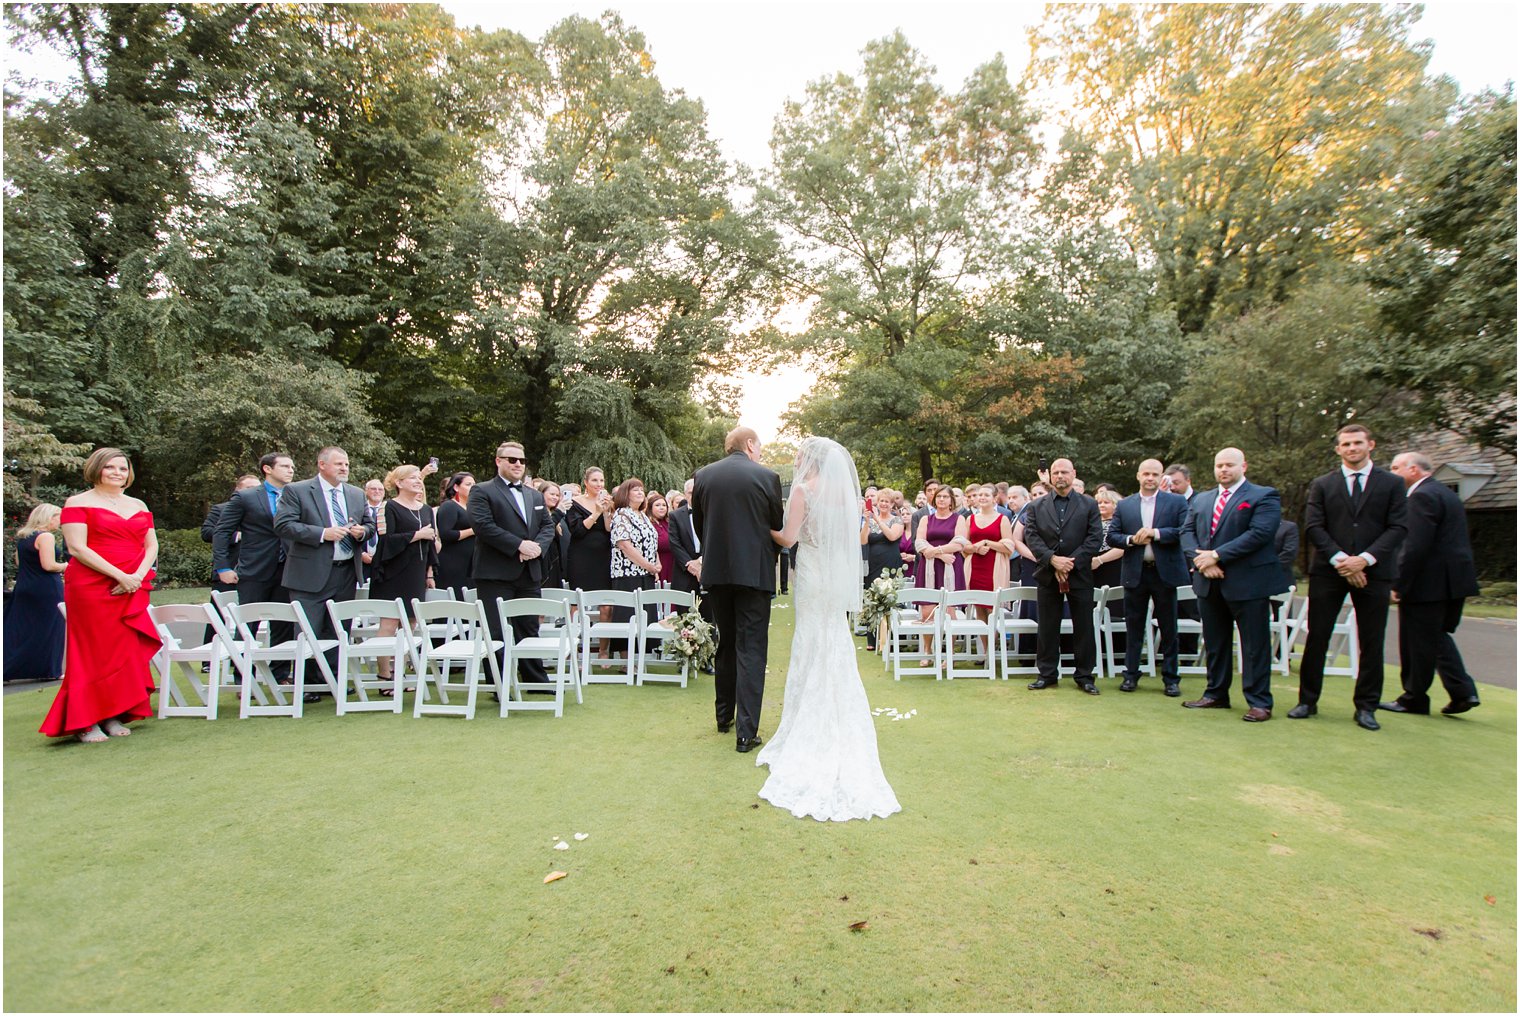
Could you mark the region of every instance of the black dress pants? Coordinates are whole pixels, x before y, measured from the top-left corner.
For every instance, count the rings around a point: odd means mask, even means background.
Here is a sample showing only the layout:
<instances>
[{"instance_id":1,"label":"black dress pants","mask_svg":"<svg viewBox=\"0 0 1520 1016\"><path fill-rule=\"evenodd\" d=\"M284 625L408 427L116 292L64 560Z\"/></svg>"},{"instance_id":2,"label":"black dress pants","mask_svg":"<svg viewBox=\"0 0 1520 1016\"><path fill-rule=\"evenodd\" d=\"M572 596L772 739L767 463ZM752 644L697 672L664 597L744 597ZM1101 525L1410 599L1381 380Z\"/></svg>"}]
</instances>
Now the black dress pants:
<instances>
[{"instance_id":1,"label":"black dress pants","mask_svg":"<svg viewBox=\"0 0 1520 1016\"><path fill-rule=\"evenodd\" d=\"M709 588L707 592L719 638L716 657L715 694L716 721L720 724L735 723L737 739L746 740L756 737L763 697L771 595L769 591L744 586L718 585Z\"/></svg>"},{"instance_id":2,"label":"black dress pants","mask_svg":"<svg viewBox=\"0 0 1520 1016\"><path fill-rule=\"evenodd\" d=\"M1452 634L1459 624L1465 600L1457 599L1416 603L1404 602L1399 603L1399 643L1403 691L1398 702L1414 712L1430 712L1429 690L1437 673L1446 692L1452 701L1464 701L1478 696L1475 682L1467 671Z\"/></svg>"},{"instance_id":3,"label":"black dress pants","mask_svg":"<svg viewBox=\"0 0 1520 1016\"><path fill-rule=\"evenodd\" d=\"M1358 630L1359 665L1352 695L1356 710L1375 711L1381 698L1384 678L1384 641L1390 604L1391 582L1384 580L1369 580L1365 588L1353 588L1339 573L1311 575L1308 598L1308 630L1299 672L1300 682L1299 702L1316 705L1321 695L1327 652L1340 609L1347 595L1351 597Z\"/></svg>"},{"instance_id":4,"label":"black dress pants","mask_svg":"<svg viewBox=\"0 0 1520 1016\"><path fill-rule=\"evenodd\" d=\"M1161 653L1160 673L1165 681L1176 681L1178 677L1178 605L1176 588L1163 581L1154 565L1142 567L1140 584L1134 588L1124 588L1124 608L1126 625L1125 676L1137 679L1141 678L1140 663L1142 651L1148 640L1147 623L1147 607L1151 607L1158 624Z\"/></svg>"},{"instance_id":5,"label":"black dress pants","mask_svg":"<svg viewBox=\"0 0 1520 1016\"><path fill-rule=\"evenodd\" d=\"M498 601L520 598L535 598L541 595L541 585L526 570L519 579L508 581L476 578L477 597L485 606L489 631L494 640L502 639L501 616L497 606ZM544 683L548 681L547 671L541 659L523 659L518 662L519 681L526 683ZM514 640L537 637L539 633L539 618L529 615L510 618ZM505 670L505 648L500 659L503 681L510 680Z\"/></svg>"},{"instance_id":6,"label":"black dress pants","mask_svg":"<svg viewBox=\"0 0 1520 1016\"><path fill-rule=\"evenodd\" d=\"M1061 649L1061 629L1064 605L1069 604L1073 633L1074 677L1078 683L1092 682L1097 657L1095 632L1093 621L1094 592L1092 588L1074 588L1063 594L1054 582L1041 581L1038 586L1037 672L1041 679L1058 680Z\"/></svg>"}]
</instances>

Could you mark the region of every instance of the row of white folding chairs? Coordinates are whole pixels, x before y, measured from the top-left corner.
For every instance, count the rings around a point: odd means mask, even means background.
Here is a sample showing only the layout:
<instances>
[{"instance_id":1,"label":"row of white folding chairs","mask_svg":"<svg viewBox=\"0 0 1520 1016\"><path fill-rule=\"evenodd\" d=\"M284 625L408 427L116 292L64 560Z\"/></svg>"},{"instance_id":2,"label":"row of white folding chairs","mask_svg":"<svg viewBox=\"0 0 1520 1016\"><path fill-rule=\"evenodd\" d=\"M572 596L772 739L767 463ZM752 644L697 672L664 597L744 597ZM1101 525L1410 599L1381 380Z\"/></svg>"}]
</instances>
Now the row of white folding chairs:
<instances>
[{"instance_id":1,"label":"row of white folding chairs","mask_svg":"<svg viewBox=\"0 0 1520 1016\"><path fill-rule=\"evenodd\" d=\"M436 713L474 716L480 681L488 678L499 699L501 716L516 710L550 709L560 717L567 687L582 701L579 665L568 606L563 600L539 598L500 601L497 606L503 626L503 639L491 639L485 605L474 599L414 600L410 616L401 600L358 599L327 604L338 639L320 640L300 603L239 604L234 596L221 595L216 604L153 606L149 611L163 641L155 662L161 679L160 717L193 716L216 719L222 687L240 686L240 717L263 715L301 716L306 689L305 668L312 664L335 699L337 715L360 711L403 712L403 690L415 689L413 716ZM525 658L552 662L553 701L525 700L516 663ZM513 616L545 616L552 623L537 638L513 639L510 623ZM269 639L272 624L290 624L292 636L276 644ZM391 660L391 676L387 679L365 669L383 657ZM282 684L275 678L273 664L290 663L291 684ZM396 621L396 632L382 638L377 632L380 619ZM497 657L504 651L508 663L505 687ZM337 673L327 664L326 652L337 652ZM465 703L449 702L449 691L465 693ZM462 681L452 675L456 665L465 671ZM209 624L213 634L209 641L203 636Z\"/></svg>"},{"instance_id":2,"label":"row of white folding chairs","mask_svg":"<svg viewBox=\"0 0 1520 1016\"><path fill-rule=\"evenodd\" d=\"M1038 632L1038 621L1022 616L1022 604L1037 602L1038 587L1014 586L994 592L908 588L901 591L889 621L888 637L880 640L881 653L898 681L904 675L933 674L937 679L1009 677L1039 674L1033 653L1019 653L1019 636L1026 636L1029 645ZM1124 588L1105 586L1094 590L1093 622L1098 651L1095 677L1121 675L1125 663L1117 636L1128 634L1127 620L1113 612L1111 604L1123 602ZM1277 603L1277 614L1271 625L1274 668L1286 675L1297 636L1304 629L1306 602L1301 600L1296 614L1291 608L1294 589L1271 598ZM1340 647L1349 645L1350 667L1345 669L1327 668L1327 673L1355 673L1357 658L1354 614L1336 624L1330 656L1333 661ZM1179 617L1179 634L1198 635L1197 655L1179 666L1180 675L1206 674L1200 621ZM1154 670L1160 631L1153 617L1147 617L1146 671ZM1178 589L1179 602L1197 598L1191 586ZM930 666L918 666L905 661L912 657L933 656ZM1063 617L1060 630L1064 636L1073 633L1071 618ZM927 637L933 650L925 655L917 642ZM927 621L920 614L922 605L935 608ZM970 662L973 666L956 668L962 662Z\"/></svg>"}]
</instances>

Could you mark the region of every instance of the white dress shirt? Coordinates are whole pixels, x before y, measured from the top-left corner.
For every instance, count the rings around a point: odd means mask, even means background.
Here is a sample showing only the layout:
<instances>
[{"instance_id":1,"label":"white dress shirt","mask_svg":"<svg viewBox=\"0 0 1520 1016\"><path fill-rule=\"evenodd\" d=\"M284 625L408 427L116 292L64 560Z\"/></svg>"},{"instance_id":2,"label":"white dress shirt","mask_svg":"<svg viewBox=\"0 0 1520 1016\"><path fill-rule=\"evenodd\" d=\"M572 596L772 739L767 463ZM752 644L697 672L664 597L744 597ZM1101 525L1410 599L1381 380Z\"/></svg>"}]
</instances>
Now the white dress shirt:
<instances>
[{"instance_id":1,"label":"white dress shirt","mask_svg":"<svg viewBox=\"0 0 1520 1016\"><path fill-rule=\"evenodd\" d=\"M1373 462L1369 459L1365 465L1357 470L1351 470L1342 463L1341 470L1349 496L1354 493L1353 485L1356 477L1360 476L1363 495L1365 495L1373 466ZM1331 566L1336 566L1349 555L1341 551L1334 554L1330 560ZM1369 567L1377 563L1375 556L1363 551L1359 556L1366 560Z\"/></svg>"}]
</instances>

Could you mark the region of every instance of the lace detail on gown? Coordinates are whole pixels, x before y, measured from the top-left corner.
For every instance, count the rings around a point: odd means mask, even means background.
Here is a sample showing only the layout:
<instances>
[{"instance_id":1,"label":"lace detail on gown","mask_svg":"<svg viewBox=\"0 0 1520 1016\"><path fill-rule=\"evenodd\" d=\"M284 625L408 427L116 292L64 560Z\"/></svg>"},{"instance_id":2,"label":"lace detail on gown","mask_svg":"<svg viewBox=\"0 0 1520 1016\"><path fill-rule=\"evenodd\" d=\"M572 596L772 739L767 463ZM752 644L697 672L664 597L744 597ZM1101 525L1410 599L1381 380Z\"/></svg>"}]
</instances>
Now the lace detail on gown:
<instances>
[{"instance_id":1,"label":"lace detail on gown","mask_svg":"<svg viewBox=\"0 0 1520 1016\"><path fill-rule=\"evenodd\" d=\"M875 725L859 672L844 603L825 603L828 583L818 582L809 566L820 558L816 546L800 539L793 590L795 629L779 727L757 757L756 764L770 766L770 774L758 796L798 816L831 822L885 816L902 810L879 762ZM801 533L811 536L805 518Z\"/></svg>"}]
</instances>

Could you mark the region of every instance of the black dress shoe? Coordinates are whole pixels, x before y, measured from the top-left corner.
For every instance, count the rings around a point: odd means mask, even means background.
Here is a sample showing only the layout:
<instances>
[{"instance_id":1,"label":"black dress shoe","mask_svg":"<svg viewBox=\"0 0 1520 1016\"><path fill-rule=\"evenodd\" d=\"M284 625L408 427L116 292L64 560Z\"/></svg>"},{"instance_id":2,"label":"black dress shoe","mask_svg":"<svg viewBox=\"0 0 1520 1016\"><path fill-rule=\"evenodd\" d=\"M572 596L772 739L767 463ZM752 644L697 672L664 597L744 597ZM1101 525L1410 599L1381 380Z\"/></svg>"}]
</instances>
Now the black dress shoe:
<instances>
[{"instance_id":1,"label":"black dress shoe","mask_svg":"<svg viewBox=\"0 0 1520 1016\"><path fill-rule=\"evenodd\" d=\"M1317 706L1304 703L1299 703L1289 710L1286 716L1291 719L1303 719L1317 714Z\"/></svg>"},{"instance_id":2,"label":"black dress shoe","mask_svg":"<svg viewBox=\"0 0 1520 1016\"><path fill-rule=\"evenodd\" d=\"M725 734L731 730L733 725L733 720L727 721L717 721L717 731L721 734Z\"/></svg>"},{"instance_id":3,"label":"black dress shoe","mask_svg":"<svg viewBox=\"0 0 1520 1016\"><path fill-rule=\"evenodd\" d=\"M709 675L715 675L715 670L712 666L708 665L700 668L701 673Z\"/></svg>"},{"instance_id":4,"label":"black dress shoe","mask_svg":"<svg viewBox=\"0 0 1520 1016\"><path fill-rule=\"evenodd\" d=\"M1377 709L1397 713L1402 713L1418 715L1429 715L1429 710L1416 710L1407 707L1400 702L1396 700L1389 702L1380 702Z\"/></svg>"},{"instance_id":5,"label":"black dress shoe","mask_svg":"<svg viewBox=\"0 0 1520 1016\"><path fill-rule=\"evenodd\" d=\"M1181 693L1180 686L1180 682L1176 680L1164 682L1164 695L1168 697L1180 697Z\"/></svg>"},{"instance_id":6,"label":"black dress shoe","mask_svg":"<svg viewBox=\"0 0 1520 1016\"><path fill-rule=\"evenodd\" d=\"M308 692L303 694L303 703L314 703L319 701L322 697L321 694Z\"/></svg>"},{"instance_id":7,"label":"black dress shoe","mask_svg":"<svg viewBox=\"0 0 1520 1016\"><path fill-rule=\"evenodd\" d=\"M1028 690L1039 690L1057 686L1059 678L1047 678L1041 677L1027 685Z\"/></svg>"},{"instance_id":8,"label":"black dress shoe","mask_svg":"<svg viewBox=\"0 0 1520 1016\"><path fill-rule=\"evenodd\" d=\"M1469 698L1461 700L1454 700L1440 710L1443 715L1454 715L1463 713L1481 704L1477 696L1473 696Z\"/></svg>"},{"instance_id":9,"label":"black dress shoe","mask_svg":"<svg viewBox=\"0 0 1520 1016\"><path fill-rule=\"evenodd\" d=\"M736 745L736 751L740 753L747 753L751 751L762 743L762 738L758 733L755 737L747 739L743 738L738 739Z\"/></svg>"},{"instance_id":10,"label":"black dress shoe","mask_svg":"<svg viewBox=\"0 0 1520 1016\"><path fill-rule=\"evenodd\" d=\"M1372 711L1368 710L1356 710L1354 718L1356 723L1365 730L1375 731L1380 729L1380 725L1377 721Z\"/></svg>"},{"instance_id":11,"label":"black dress shoe","mask_svg":"<svg viewBox=\"0 0 1520 1016\"><path fill-rule=\"evenodd\" d=\"M1138 687L1138 678L1127 676L1122 680L1119 690L1122 692L1134 692Z\"/></svg>"},{"instance_id":12,"label":"black dress shoe","mask_svg":"<svg viewBox=\"0 0 1520 1016\"><path fill-rule=\"evenodd\" d=\"M1087 682L1078 682L1077 687L1083 692L1090 695L1096 696L1100 695L1100 691L1092 680Z\"/></svg>"}]
</instances>

